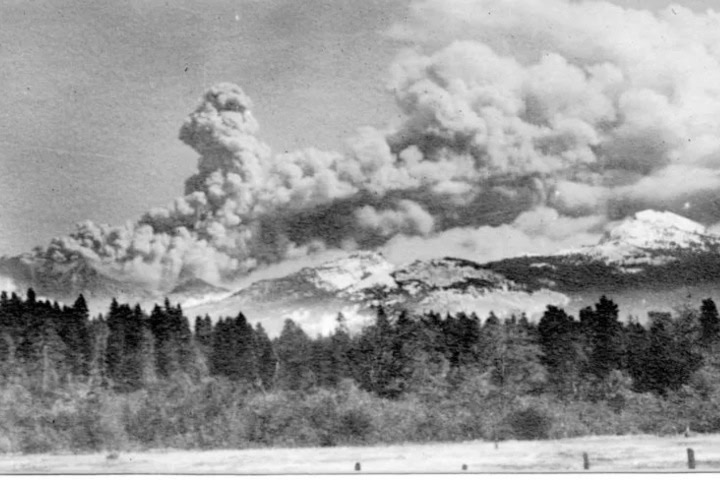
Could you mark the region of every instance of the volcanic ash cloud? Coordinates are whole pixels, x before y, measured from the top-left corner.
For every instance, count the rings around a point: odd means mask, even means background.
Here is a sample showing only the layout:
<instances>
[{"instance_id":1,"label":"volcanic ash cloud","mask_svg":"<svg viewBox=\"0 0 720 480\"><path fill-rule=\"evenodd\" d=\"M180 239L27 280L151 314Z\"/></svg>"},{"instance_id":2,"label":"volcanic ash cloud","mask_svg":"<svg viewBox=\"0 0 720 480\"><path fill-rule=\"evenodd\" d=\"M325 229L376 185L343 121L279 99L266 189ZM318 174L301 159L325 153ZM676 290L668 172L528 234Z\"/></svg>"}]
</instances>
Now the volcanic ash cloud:
<instances>
[{"instance_id":1,"label":"volcanic ash cloud","mask_svg":"<svg viewBox=\"0 0 720 480\"><path fill-rule=\"evenodd\" d=\"M84 261L110 277L164 292L183 279L197 277L213 282L229 282L263 266L334 249L380 248L393 260L409 260L409 252L418 257L456 255L481 260L523 253L544 253L594 240L607 222L646 208L667 208L708 224L720 220L714 200L720 181L720 17L713 11L700 15L677 6L657 14L596 2L577 3L559 0L427 0L413 4L408 21L393 28L391 35L410 44L391 67L390 87L405 118L399 124L385 129L360 128L344 154L310 149L275 156L260 139L250 100L236 84L219 84L208 91L180 129L180 139L199 153L197 172L185 182L185 195L168 207L151 210L137 222L119 227L83 223L72 236L56 239L23 260L38 274L51 276L77 261Z\"/></svg>"}]
</instances>

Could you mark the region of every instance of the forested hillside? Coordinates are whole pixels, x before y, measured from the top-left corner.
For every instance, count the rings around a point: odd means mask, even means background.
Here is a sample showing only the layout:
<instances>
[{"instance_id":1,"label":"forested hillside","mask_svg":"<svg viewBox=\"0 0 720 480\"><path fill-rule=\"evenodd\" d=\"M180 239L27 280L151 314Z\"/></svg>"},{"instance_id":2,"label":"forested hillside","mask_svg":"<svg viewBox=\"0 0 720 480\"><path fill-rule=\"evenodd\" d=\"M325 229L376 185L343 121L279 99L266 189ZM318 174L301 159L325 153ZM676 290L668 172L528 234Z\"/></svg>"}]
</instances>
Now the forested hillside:
<instances>
[{"instance_id":1,"label":"forested hillside","mask_svg":"<svg viewBox=\"0 0 720 480\"><path fill-rule=\"evenodd\" d=\"M31 289L24 297L2 292L0 302L0 451L77 451L158 447L199 448L239 448L268 445L329 445L441 440L551 438L597 434L708 432L720 430L720 318L714 301L705 299L697 310L688 306L671 313L652 313L648 322L622 321L617 305L606 297L580 311L577 319L558 307L549 306L538 323L524 317L478 319L476 315L389 314L379 306L374 323L351 335L341 314L332 335L310 338L297 323L287 319L279 337L270 339L260 324L254 326L241 314L215 321L200 316L191 324L179 305L157 305L150 311L113 301L106 314L91 318L82 295L70 306L38 300Z\"/></svg>"}]
</instances>

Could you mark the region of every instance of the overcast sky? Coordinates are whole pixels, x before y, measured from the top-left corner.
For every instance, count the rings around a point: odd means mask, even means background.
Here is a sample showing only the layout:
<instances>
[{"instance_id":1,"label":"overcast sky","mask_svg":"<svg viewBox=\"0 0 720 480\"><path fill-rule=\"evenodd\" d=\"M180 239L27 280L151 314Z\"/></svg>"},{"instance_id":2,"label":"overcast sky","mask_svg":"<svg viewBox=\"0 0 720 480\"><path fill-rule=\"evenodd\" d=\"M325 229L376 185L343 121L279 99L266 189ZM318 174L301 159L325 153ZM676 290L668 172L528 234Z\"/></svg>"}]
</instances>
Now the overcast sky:
<instances>
[{"instance_id":1,"label":"overcast sky","mask_svg":"<svg viewBox=\"0 0 720 480\"><path fill-rule=\"evenodd\" d=\"M341 150L343 139L365 124L381 127L399 116L391 96L385 90L387 69L402 43L383 34L391 25L408 17L408 0L342 0L202 0L112 0L3 0L0 4L0 187L0 254L17 254L69 232L76 222L88 219L112 225L135 219L152 206L162 206L183 193L183 181L195 171L197 154L177 140L178 130L206 87L223 80L239 84L254 101L254 113L261 126L260 136L277 152L308 146ZM659 9L671 3L665 0L615 1L633 8ZM672 1L703 12L713 1Z\"/></svg>"}]
</instances>

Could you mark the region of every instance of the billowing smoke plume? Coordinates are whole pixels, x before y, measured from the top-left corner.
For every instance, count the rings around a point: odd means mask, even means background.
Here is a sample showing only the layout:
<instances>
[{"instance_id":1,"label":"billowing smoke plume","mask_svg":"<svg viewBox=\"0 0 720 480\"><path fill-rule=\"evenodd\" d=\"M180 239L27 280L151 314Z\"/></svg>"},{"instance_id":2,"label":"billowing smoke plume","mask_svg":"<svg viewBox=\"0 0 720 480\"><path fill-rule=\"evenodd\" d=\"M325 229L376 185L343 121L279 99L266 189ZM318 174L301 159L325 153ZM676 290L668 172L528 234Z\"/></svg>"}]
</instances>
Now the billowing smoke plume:
<instances>
[{"instance_id":1,"label":"billowing smoke plume","mask_svg":"<svg viewBox=\"0 0 720 480\"><path fill-rule=\"evenodd\" d=\"M720 185L720 18L714 11L699 15L676 5L658 14L625 9L603 2L572 2L565 0L426 0L415 4L408 22L395 26L390 34L413 45L391 67L391 89L405 117L401 124L382 130L361 128L344 154L309 149L277 156L259 139L250 99L234 84L221 84L209 90L181 128L180 139L199 153L198 172L186 181L185 195L168 208L152 210L134 224L114 228L85 223L75 233L36 251L31 262L48 271L82 258L114 278L141 283L161 291L191 276L217 282L238 278L259 267L331 249L381 248L393 258L458 254L480 260L521 253L542 253L594 240L606 222L646 208L666 208L709 224L720 219L715 193Z\"/></svg>"}]
</instances>

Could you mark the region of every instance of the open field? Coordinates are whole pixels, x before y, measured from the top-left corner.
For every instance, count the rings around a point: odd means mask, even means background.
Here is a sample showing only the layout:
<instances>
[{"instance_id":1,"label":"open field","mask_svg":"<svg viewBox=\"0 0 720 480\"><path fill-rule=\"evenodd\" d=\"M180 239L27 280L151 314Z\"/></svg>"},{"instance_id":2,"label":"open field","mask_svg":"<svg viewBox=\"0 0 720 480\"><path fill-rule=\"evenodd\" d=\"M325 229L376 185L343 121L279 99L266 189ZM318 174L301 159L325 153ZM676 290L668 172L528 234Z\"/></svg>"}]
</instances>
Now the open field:
<instances>
[{"instance_id":1,"label":"open field","mask_svg":"<svg viewBox=\"0 0 720 480\"><path fill-rule=\"evenodd\" d=\"M698 471L720 470L720 434L687 438L679 437L628 436L624 437L593 437L548 441L510 441L500 443L497 450L492 443L483 442L355 447L231 450L217 451L167 451L121 452L113 459L106 453L76 455L62 454L0 456L0 473L214 473L237 474L292 473L353 473L356 462L361 462L361 473L416 473L420 472L461 473L463 464L467 465L467 472L524 472L583 471L582 452L588 453L592 471L687 471L687 448L694 449Z\"/></svg>"}]
</instances>

